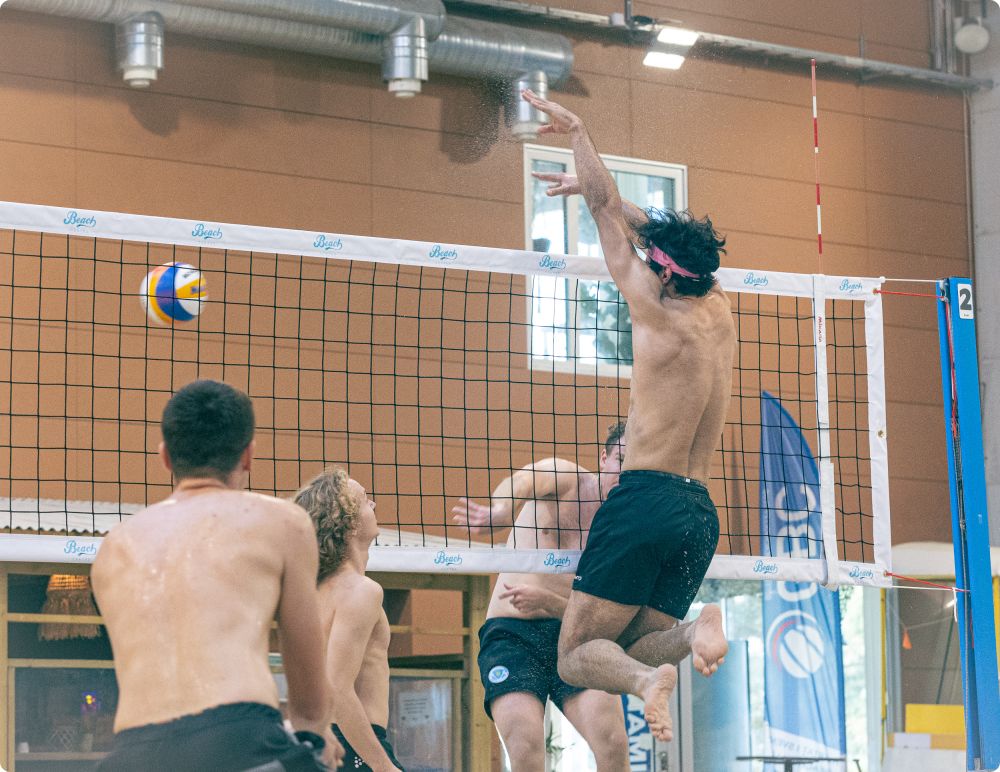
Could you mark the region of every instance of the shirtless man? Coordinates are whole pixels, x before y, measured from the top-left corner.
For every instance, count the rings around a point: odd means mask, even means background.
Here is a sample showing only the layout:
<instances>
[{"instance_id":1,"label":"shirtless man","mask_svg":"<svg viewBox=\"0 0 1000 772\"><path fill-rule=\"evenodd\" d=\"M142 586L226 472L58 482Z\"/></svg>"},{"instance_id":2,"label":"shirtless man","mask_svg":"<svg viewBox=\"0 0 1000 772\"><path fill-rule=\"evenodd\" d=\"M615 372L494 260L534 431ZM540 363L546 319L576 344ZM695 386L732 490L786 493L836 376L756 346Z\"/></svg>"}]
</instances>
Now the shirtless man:
<instances>
[{"instance_id":1,"label":"shirtless man","mask_svg":"<svg viewBox=\"0 0 1000 772\"><path fill-rule=\"evenodd\" d=\"M692 627L677 626L687 613L713 557L719 534L717 513L704 484L725 421L731 392L732 364L737 344L729 301L714 278L725 241L714 230L709 219L695 220L688 212L642 212L624 203L580 119L562 106L526 91L522 97L551 118L540 133L569 135L579 179L552 177L551 195L581 192L596 222L605 260L617 287L628 304L633 326L633 363L628 421L628 453L619 484L596 514L565 613L559 645L559 672L563 679L575 685L638 696L645 701L645 717L655 738L665 741L673 737L668 701L676 683L676 654L682 639L690 637L695 668L710 676L728 651L718 607L708 606ZM645 260L636 252L636 245L645 251Z\"/></svg>"},{"instance_id":2,"label":"shirtless man","mask_svg":"<svg viewBox=\"0 0 1000 772\"><path fill-rule=\"evenodd\" d=\"M288 688L288 715L294 729L317 750L326 742L325 762L336 765L341 750L326 724L332 696L324 671L324 648L315 583L318 550L307 513L290 502L245 491L254 451L254 414L248 396L217 381L201 380L179 389L163 410L160 458L177 482L169 498L136 514L108 533L91 570L93 587L112 645L119 688L113 751L97 767L102 772L236 772L278 761L294 769L324 769L306 744L299 744L283 729L277 687L268 663L269 633L276 614Z\"/></svg>"},{"instance_id":3,"label":"shirtless man","mask_svg":"<svg viewBox=\"0 0 1000 772\"><path fill-rule=\"evenodd\" d=\"M602 691L585 690L568 685L559 678L556 661L560 624L571 589L572 574L499 574L480 636L479 666L485 690L485 711L495 722L508 753L513 772L543 772L545 764L544 709L548 698L561 710L589 744L596 758L598 772L627 772L629 768L627 736L621 699ZM619 423L611 427L601 453L599 474L594 474L567 460L551 458L529 465L501 483L491 496L491 507L462 499L453 511L455 521L479 532L513 525L507 546L548 549L582 549L595 511L618 481L624 450L621 440L626 425ZM516 507L521 509L514 521Z\"/></svg>"},{"instance_id":4,"label":"shirtless man","mask_svg":"<svg viewBox=\"0 0 1000 772\"><path fill-rule=\"evenodd\" d=\"M320 556L317 580L319 585L322 627L327 634L327 668L337 699L332 730L345 749L344 768L353 772L397 772L401 767L387 738L390 677L388 659L390 627L382 605L383 591L379 584L365 576L370 546L379 532L374 510L375 503L369 499L364 488L342 469L332 468L321 473L296 494L295 501L309 513L316 531Z\"/></svg>"}]
</instances>

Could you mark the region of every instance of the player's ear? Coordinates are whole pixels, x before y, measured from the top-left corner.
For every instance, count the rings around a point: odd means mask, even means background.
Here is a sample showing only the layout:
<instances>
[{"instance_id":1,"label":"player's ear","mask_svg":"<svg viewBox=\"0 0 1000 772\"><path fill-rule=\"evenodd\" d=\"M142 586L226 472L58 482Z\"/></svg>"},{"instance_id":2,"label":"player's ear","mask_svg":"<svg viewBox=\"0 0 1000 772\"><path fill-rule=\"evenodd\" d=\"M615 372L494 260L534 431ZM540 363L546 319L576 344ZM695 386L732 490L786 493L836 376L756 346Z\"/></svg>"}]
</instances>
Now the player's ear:
<instances>
[{"instance_id":1,"label":"player's ear","mask_svg":"<svg viewBox=\"0 0 1000 772\"><path fill-rule=\"evenodd\" d=\"M168 472L173 472L172 463L164 441L161 441L158 446L158 454L162 464Z\"/></svg>"},{"instance_id":2,"label":"player's ear","mask_svg":"<svg viewBox=\"0 0 1000 772\"><path fill-rule=\"evenodd\" d=\"M249 473L256 448L256 441L252 439L241 455L240 462L240 469Z\"/></svg>"}]
</instances>

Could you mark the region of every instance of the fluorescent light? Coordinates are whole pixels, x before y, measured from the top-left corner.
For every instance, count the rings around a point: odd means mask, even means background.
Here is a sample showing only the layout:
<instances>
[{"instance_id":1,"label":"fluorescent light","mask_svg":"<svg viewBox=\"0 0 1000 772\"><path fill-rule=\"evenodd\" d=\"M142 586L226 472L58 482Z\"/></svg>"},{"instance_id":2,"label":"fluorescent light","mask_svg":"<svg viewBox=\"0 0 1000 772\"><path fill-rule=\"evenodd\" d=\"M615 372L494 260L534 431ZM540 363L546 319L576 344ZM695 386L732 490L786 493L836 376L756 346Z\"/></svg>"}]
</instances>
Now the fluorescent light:
<instances>
[{"instance_id":1,"label":"fluorescent light","mask_svg":"<svg viewBox=\"0 0 1000 772\"><path fill-rule=\"evenodd\" d=\"M672 27L665 27L660 30L657 36L657 42L662 43L688 47L692 46L700 37L698 32ZM999 3L1000 0L994 0Z\"/></svg>"},{"instance_id":2,"label":"fluorescent light","mask_svg":"<svg viewBox=\"0 0 1000 772\"><path fill-rule=\"evenodd\" d=\"M643 63L646 66L667 69L676 70L680 69L686 58L680 54L668 53L653 50L648 52L645 57Z\"/></svg>"}]
</instances>

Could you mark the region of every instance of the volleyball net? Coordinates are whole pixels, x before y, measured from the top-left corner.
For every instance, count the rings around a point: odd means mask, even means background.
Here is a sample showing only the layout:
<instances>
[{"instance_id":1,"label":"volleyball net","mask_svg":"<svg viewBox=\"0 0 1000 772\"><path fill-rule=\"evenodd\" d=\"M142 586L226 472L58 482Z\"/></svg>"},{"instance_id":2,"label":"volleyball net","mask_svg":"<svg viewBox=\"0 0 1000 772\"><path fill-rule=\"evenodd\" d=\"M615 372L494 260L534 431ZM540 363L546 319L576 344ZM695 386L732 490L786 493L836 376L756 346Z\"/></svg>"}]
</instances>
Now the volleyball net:
<instances>
[{"instance_id":1,"label":"volleyball net","mask_svg":"<svg viewBox=\"0 0 1000 772\"><path fill-rule=\"evenodd\" d=\"M608 426L626 418L632 350L629 315L600 258L257 227L1 203L0 222L0 560L91 560L101 535L144 506L165 498L173 483L157 459L161 410L174 390L197 378L219 378L251 395L257 418L257 452L250 478L250 489L286 497L328 464L344 465L376 498L382 532L373 549L369 569L423 572L573 571L583 530L561 527L557 550L528 529L488 528L479 533L452 521L451 510L462 497L487 504L497 484L523 466L550 457L566 458L596 472ZM717 276L731 298L739 340L729 414L708 484L719 512L721 537L709 577L884 584L890 560L880 280L724 268ZM763 555L762 541L789 533L763 533L760 516L762 393L774 396L797 424L818 462L822 530L806 532L811 558ZM138 290L149 271L171 261L198 268L208 297L193 320L162 327L146 314Z\"/></svg>"}]
</instances>

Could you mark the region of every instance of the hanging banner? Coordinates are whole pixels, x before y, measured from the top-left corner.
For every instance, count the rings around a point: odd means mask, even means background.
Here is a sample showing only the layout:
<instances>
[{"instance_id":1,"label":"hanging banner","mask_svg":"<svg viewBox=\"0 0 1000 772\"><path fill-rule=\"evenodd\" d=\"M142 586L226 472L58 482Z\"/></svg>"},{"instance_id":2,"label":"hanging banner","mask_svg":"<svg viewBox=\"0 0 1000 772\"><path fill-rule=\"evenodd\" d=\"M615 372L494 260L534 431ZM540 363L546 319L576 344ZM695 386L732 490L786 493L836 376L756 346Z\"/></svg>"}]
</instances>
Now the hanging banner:
<instances>
[{"instance_id":1,"label":"hanging banner","mask_svg":"<svg viewBox=\"0 0 1000 772\"><path fill-rule=\"evenodd\" d=\"M764 581L762 614L765 651L765 728L770 756L844 758L846 748L839 594L814 583ZM761 398L760 518L762 556L821 558L823 554L819 479L816 462L800 428L778 400L764 391ZM844 762L815 763L808 768L817 772L843 772ZM767 764L767 772L780 768Z\"/></svg>"}]
</instances>

